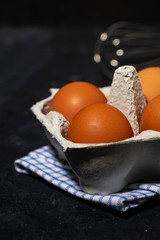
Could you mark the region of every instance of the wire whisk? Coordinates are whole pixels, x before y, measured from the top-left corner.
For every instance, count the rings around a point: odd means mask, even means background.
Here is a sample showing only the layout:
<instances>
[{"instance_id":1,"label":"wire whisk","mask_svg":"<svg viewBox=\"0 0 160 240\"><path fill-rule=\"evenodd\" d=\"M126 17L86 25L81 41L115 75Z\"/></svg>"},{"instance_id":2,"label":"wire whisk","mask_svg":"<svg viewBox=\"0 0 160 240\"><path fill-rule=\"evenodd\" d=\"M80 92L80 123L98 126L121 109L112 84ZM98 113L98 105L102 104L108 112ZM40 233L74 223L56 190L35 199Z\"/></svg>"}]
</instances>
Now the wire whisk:
<instances>
[{"instance_id":1,"label":"wire whisk","mask_svg":"<svg viewBox=\"0 0 160 240\"><path fill-rule=\"evenodd\" d=\"M113 79L113 74L116 68L123 65L133 65L136 69L138 71L146 67L153 66L160 66L160 30L155 27L137 23L127 22L118 22L106 28L108 29L102 33L98 39L95 45L94 57L94 61L98 64L103 74L110 79Z\"/></svg>"}]
</instances>

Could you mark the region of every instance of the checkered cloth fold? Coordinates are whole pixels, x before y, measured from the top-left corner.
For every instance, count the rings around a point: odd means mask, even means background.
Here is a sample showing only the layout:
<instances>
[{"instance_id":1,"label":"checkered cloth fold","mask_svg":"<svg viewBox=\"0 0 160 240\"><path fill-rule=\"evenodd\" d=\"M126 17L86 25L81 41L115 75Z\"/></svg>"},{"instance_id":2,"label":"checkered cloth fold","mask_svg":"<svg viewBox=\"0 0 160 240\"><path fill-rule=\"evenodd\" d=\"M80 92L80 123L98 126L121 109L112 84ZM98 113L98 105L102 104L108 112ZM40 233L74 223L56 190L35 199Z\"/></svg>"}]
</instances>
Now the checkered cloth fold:
<instances>
[{"instance_id":1,"label":"checkered cloth fold","mask_svg":"<svg viewBox=\"0 0 160 240\"><path fill-rule=\"evenodd\" d=\"M123 212L128 210L139 206L143 203L150 199L150 198L160 194L160 183L153 183L149 184L143 183L132 184L127 187L124 191L118 193L106 195L100 195L98 194L94 195L88 194L82 191L79 186L78 180L71 168L67 163L63 163L59 161L54 151L54 149L49 146L45 146L31 152L26 156L16 160L14 163L15 168L17 172L32 175L36 175L44 179L52 184L77 197L102 204L113 208Z\"/></svg>"}]
</instances>

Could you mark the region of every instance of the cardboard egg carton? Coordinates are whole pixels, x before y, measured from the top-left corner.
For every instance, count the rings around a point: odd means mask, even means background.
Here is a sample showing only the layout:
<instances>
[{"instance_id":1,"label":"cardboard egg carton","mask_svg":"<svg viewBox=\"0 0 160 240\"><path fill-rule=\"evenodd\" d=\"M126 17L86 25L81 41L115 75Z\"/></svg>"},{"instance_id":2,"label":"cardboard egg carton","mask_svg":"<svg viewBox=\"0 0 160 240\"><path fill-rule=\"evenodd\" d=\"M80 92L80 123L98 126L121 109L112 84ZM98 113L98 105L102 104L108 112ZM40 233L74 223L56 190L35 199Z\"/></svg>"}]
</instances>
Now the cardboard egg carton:
<instances>
[{"instance_id":1,"label":"cardboard egg carton","mask_svg":"<svg viewBox=\"0 0 160 240\"><path fill-rule=\"evenodd\" d=\"M112 86L100 88L108 100L108 104L110 104L122 111L129 121L132 127L134 133L134 137L117 142L111 143L85 144L73 143L65 138L69 124L62 114L52 111L48 113L48 107L51 100L58 90L59 89L50 89L51 96L33 105L31 109L37 118L42 124L51 143L57 150L60 160L68 161L76 175L78 176L81 189L91 194L108 194L120 191L128 184L141 181L156 180L160 179L160 149L158 146L160 143L160 132L152 131L150 130L139 133L139 124L141 115L146 105L146 101L138 77L136 70L133 66L124 66L116 69L113 79ZM154 154L154 160L152 159Z\"/></svg>"}]
</instances>

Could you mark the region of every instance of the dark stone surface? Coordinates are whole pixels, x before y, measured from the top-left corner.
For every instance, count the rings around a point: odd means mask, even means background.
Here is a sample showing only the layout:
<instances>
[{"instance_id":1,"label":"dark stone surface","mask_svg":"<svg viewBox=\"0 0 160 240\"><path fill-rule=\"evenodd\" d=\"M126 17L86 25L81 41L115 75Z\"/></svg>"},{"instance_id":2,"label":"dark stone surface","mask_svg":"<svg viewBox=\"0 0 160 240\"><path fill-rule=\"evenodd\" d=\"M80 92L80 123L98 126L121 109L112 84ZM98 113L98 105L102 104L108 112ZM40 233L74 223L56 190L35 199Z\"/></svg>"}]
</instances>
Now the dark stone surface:
<instances>
[{"instance_id":1,"label":"dark stone surface","mask_svg":"<svg viewBox=\"0 0 160 240\"><path fill-rule=\"evenodd\" d=\"M110 81L103 77L98 70L93 61L93 53L95 41L104 28L95 26L89 27L78 26L74 27L61 26L52 28L42 27L22 27L12 28L6 27L0 28L0 107L1 111L0 124L0 151L1 155L0 164L0 239L19 240L45 240L52 239L63 240L74 239L79 240L84 239L114 239L118 240L123 239L157 239L160 233L159 225L160 223L160 197L153 199L141 207L130 211L126 213L120 213L109 208L82 200L72 196L40 179L25 175L18 174L14 169L14 160L25 155L30 151L45 145L49 143L40 124L31 113L30 108L34 103L50 95L48 91L50 87L60 87L67 82L81 80L91 82L99 86L109 85Z\"/></svg>"}]
</instances>

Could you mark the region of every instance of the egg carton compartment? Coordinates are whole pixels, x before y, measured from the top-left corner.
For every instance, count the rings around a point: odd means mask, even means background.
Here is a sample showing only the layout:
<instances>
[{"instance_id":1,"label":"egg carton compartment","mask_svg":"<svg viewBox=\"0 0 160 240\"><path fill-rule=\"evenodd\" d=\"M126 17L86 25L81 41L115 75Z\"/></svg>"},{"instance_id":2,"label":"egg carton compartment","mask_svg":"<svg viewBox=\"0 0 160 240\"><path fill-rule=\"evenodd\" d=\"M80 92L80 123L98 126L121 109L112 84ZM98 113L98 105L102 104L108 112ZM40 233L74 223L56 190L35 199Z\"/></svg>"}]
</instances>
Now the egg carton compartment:
<instances>
[{"instance_id":1,"label":"egg carton compartment","mask_svg":"<svg viewBox=\"0 0 160 240\"><path fill-rule=\"evenodd\" d=\"M111 143L85 144L73 143L65 138L69 124L69 122L60 113L52 111L48 112L49 103L58 90L53 88L50 91L51 95L47 98L33 105L31 109L44 128L48 138L53 146L57 151L60 161L68 161L68 162L75 173L78 177L81 189L86 192L92 194L108 194L120 191L128 184L143 181L149 181L160 180L160 147L159 149L160 141L160 132L149 130L138 134L131 138L122 141ZM108 87L99 88L109 100L111 92L113 86L106 86Z\"/></svg>"}]
</instances>

